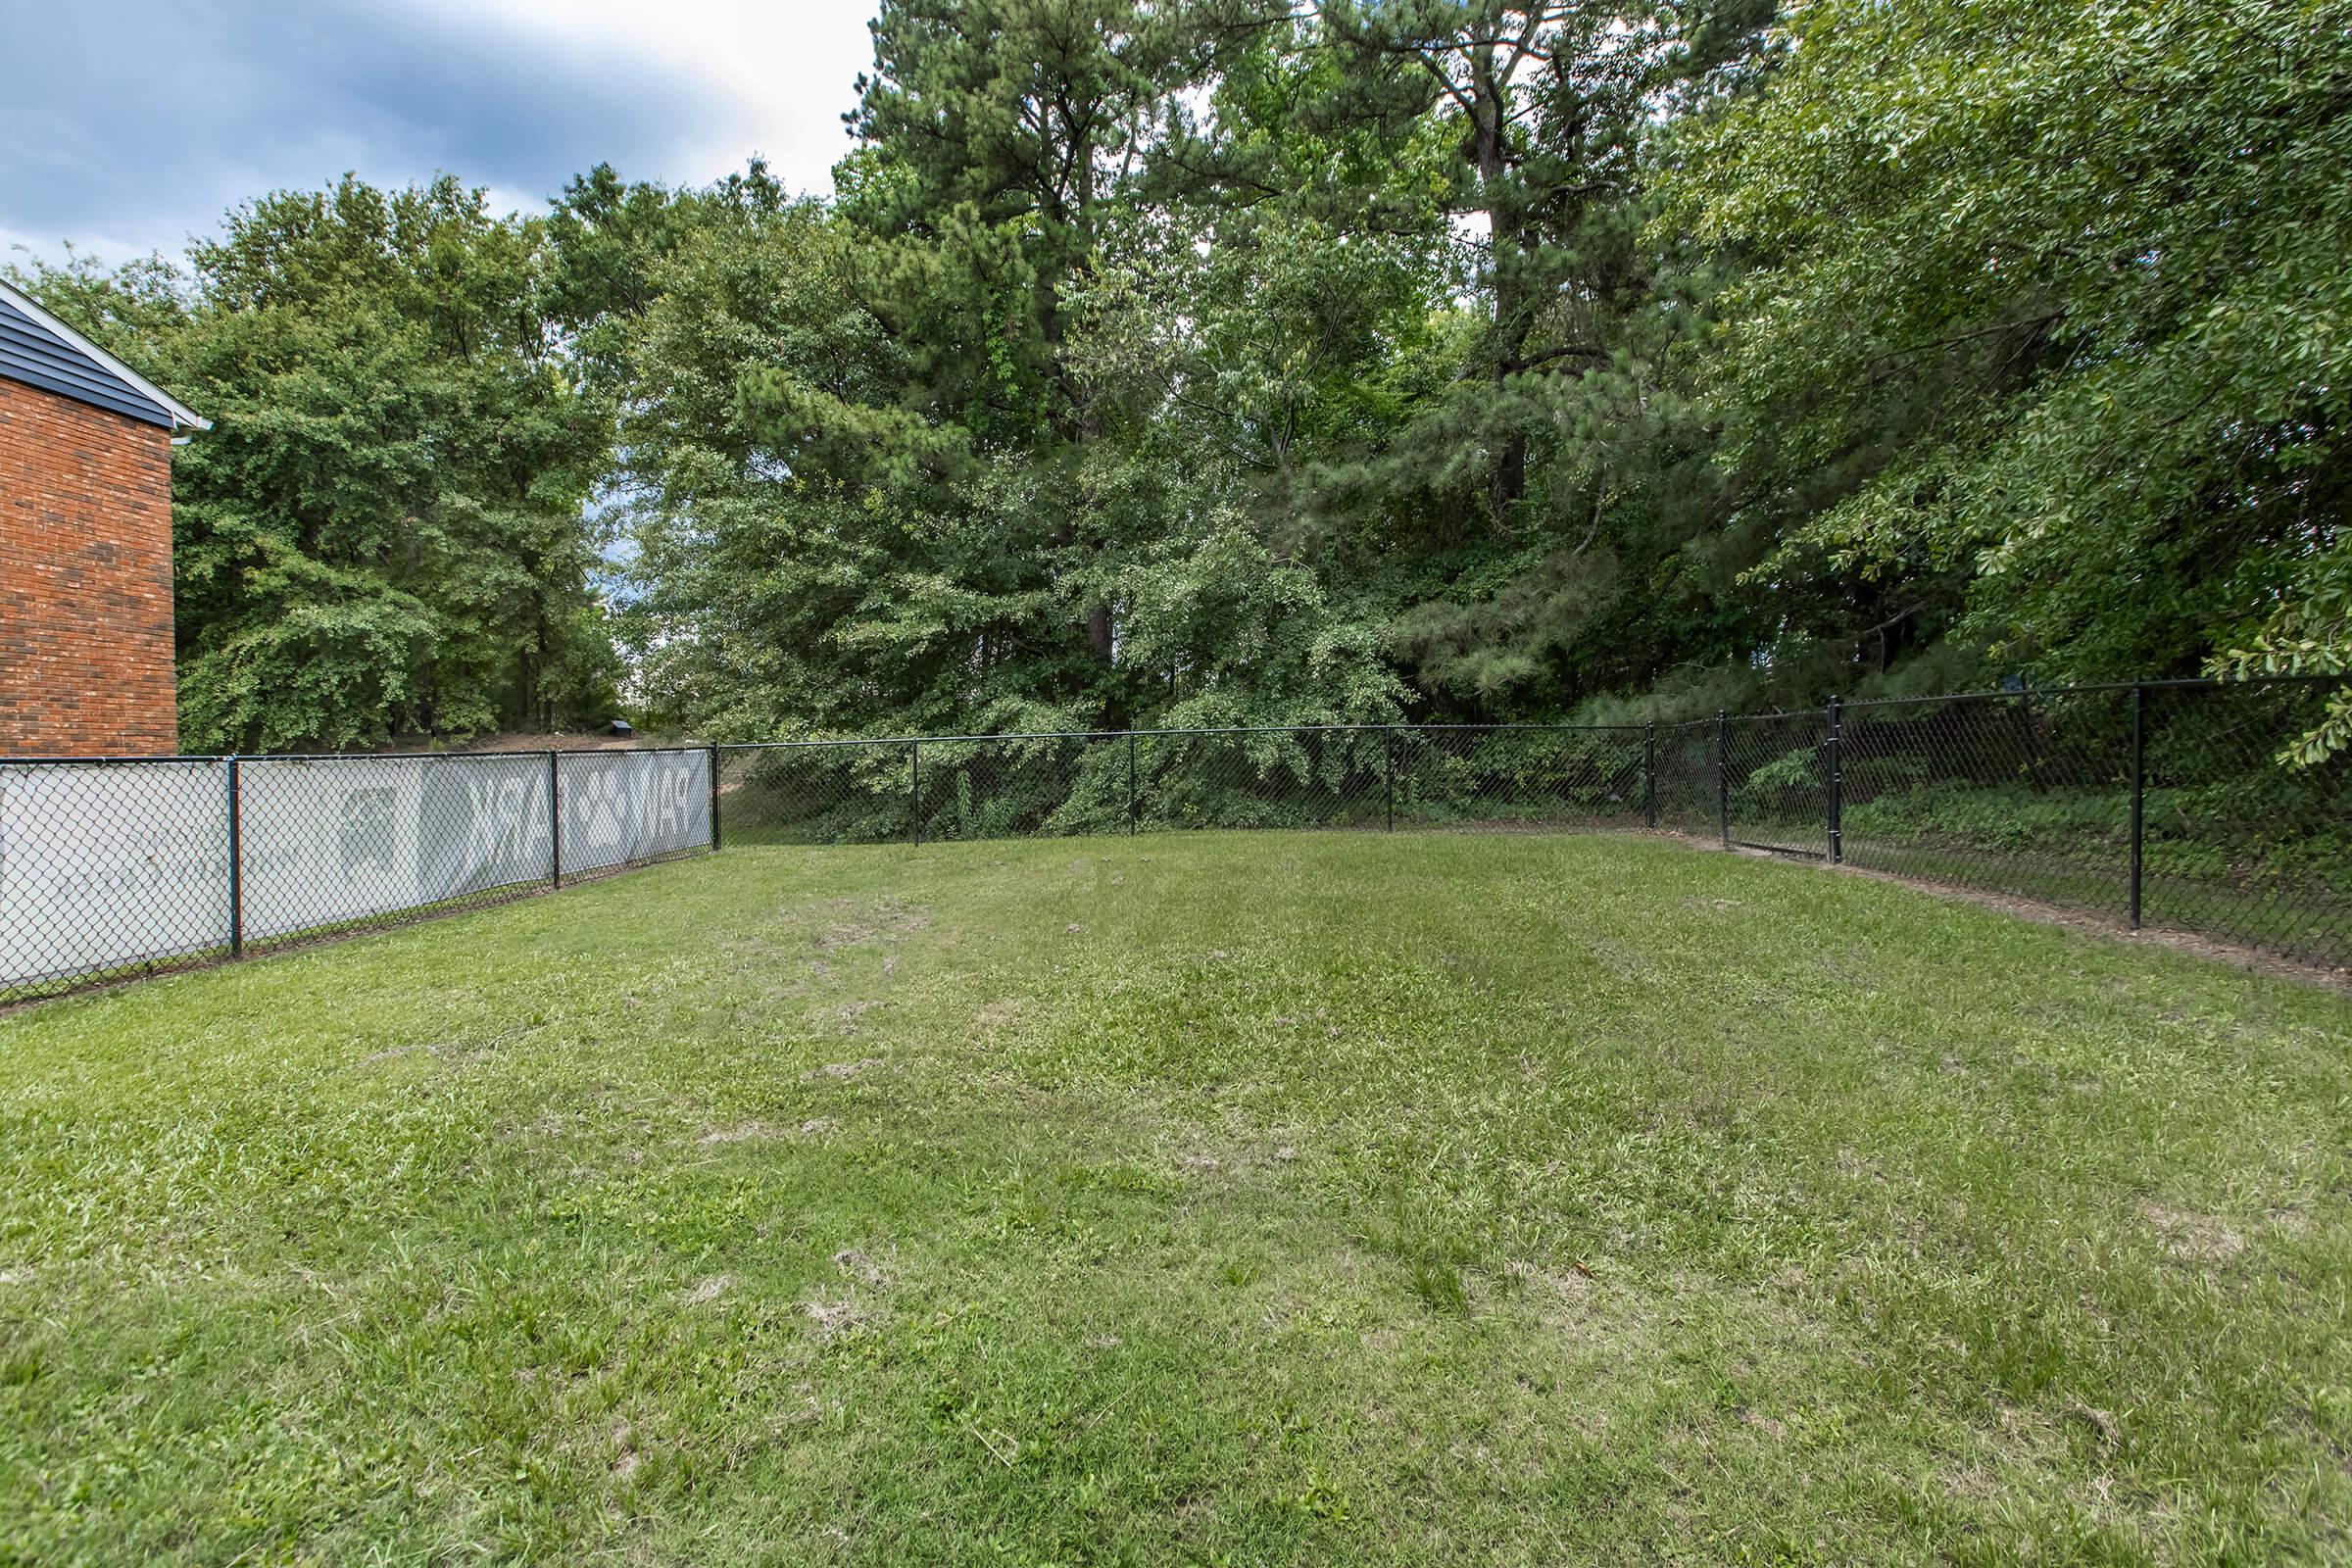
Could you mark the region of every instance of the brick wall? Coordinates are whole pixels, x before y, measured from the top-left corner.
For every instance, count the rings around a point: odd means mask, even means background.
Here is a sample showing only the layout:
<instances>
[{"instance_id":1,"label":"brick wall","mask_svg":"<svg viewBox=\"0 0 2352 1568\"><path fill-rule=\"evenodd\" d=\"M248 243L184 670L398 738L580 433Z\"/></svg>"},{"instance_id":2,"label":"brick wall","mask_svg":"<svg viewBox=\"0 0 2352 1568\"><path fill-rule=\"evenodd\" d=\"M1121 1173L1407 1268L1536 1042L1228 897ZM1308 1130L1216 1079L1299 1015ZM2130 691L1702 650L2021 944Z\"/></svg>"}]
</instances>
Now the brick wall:
<instances>
[{"instance_id":1,"label":"brick wall","mask_svg":"<svg viewBox=\"0 0 2352 1568\"><path fill-rule=\"evenodd\" d=\"M0 377L0 755L169 754L177 751L175 698L169 430Z\"/></svg>"}]
</instances>

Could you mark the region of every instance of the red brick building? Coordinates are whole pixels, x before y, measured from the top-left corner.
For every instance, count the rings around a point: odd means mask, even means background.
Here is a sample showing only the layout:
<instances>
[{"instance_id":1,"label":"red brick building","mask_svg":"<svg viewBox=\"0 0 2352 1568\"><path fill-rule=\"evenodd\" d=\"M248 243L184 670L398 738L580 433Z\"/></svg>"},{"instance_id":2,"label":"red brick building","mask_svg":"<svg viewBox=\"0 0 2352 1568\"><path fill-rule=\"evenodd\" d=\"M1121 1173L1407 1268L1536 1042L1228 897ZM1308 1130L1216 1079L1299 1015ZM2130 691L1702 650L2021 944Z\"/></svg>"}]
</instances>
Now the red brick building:
<instances>
[{"instance_id":1,"label":"red brick building","mask_svg":"<svg viewBox=\"0 0 2352 1568\"><path fill-rule=\"evenodd\" d=\"M55 318L25 295L0 280L0 756L170 754L177 751L171 515L171 450L174 431L208 422Z\"/></svg>"}]
</instances>

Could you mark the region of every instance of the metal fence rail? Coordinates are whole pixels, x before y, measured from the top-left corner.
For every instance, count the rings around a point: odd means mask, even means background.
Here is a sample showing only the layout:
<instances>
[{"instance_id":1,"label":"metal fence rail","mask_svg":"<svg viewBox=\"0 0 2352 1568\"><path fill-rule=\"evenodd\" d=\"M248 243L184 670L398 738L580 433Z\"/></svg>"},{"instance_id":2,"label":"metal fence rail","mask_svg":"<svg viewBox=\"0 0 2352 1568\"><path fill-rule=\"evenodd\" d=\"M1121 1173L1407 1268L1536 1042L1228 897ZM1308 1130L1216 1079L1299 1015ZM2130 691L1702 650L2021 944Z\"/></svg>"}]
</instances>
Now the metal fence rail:
<instances>
[{"instance_id":1,"label":"metal fence rail","mask_svg":"<svg viewBox=\"0 0 2352 1568\"><path fill-rule=\"evenodd\" d=\"M2282 759L2343 681L2284 678L2241 683L2164 682L1839 703L1818 710L1642 725L1357 725L830 740L644 750L430 756L0 760L0 1003L497 902L592 874L729 845L908 843L1219 828L1647 830L2080 908L2132 926L2163 923L2322 965L2352 965L2352 756L2301 767Z\"/></svg>"}]
</instances>

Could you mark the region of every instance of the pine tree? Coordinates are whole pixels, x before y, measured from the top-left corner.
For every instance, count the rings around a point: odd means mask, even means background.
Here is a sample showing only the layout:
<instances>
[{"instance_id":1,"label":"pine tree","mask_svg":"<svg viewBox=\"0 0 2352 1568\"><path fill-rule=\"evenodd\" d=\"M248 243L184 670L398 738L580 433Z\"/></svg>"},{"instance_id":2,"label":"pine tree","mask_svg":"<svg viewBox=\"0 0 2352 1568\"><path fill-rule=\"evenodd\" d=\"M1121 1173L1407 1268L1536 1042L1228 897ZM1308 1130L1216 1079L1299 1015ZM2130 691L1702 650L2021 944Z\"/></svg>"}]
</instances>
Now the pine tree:
<instances>
[{"instance_id":1,"label":"pine tree","mask_svg":"<svg viewBox=\"0 0 2352 1568\"><path fill-rule=\"evenodd\" d=\"M873 239L859 296L906 354L909 376L901 407L930 422L955 424L975 459L1015 459L1036 473L1056 517L1038 544L1050 588L1061 594L1102 573L1100 556L1117 546L1089 457L1103 432L1103 416L1073 343L1073 300L1102 269L1108 217L1133 184L1164 104L1194 78L1201 40L1183 9L1125 0L887 0L872 26L876 60L848 123L862 145L845 168L843 212ZM1099 587L1079 608L1083 645L1098 671L1081 682L1099 693L1106 719L1123 709L1110 667L1116 643L1113 605Z\"/></svg>"}]
</instances>

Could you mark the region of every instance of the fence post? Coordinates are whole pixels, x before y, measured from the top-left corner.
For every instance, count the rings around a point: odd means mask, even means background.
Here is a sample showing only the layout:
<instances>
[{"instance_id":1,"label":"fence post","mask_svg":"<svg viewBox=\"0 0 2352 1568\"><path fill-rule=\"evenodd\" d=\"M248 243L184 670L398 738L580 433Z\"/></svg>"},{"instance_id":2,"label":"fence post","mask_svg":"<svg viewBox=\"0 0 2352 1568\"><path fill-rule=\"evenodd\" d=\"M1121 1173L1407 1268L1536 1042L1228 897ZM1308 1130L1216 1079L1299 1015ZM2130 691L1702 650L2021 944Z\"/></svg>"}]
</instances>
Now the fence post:
<instances>
[{"instance_id":1,"label":"fence post","mask_svg":"<svg viewBox=\"0 0 2352 1568\"><path fill-rule=\"evenodd\" d=\"M909 744L910 752L910 789L909 796L912 843L918 847L922 842L922 826L920 814L919 757L919 740L911 740Z\"/></svg>"},{"instance_id":2,"label":"fence post","mask_svg":"<svg viewBox=\"0 0 2352 1568\"><path fill-rule=\"evenodd\" d=\"M1728 811L1728 716L1725 710L1718 710L1716 730L1716 774L1719 828L1723 849L1728 850L1732 847Z\"/></svg>"},{"instance_id":3,"label":"fence post","mask_svg":"<svg viewBox=\"0 0 2352 1568\"><path fill-rule=\"evenodd\" d=\"M1655 734L1654 719L1644 724L1644 746L1642 762L1643 776L1643 805L1645 829L1655 831L1657 823Z\"/></svg>"},{"instance_id":4,"label":"fence post","mask_svg":"<svg viewBox=\"0 0 2352 1568\"><path fill-rule=\"evenodd\" d=\"M720 748L714 743L709 749L710 800L710 842L711 853L716 854L721 848L720 793L719 780Z\"/></svg>"},{"instance_id":5,"label":"fence post","mask_svg":"<svg viewBox=\"0 0 2352 1568\"><path fill-rule=\"evenodd\" d=\"M1396 746L1396 730L1394 725L1384 726L1384 776L1385 831L1394 832L1394 768Z\"/></svg>"},{"instance_id":6,"label":"fence post","mask_svg":"<svg viewBox=\"0 0 2352 1568\"><path fill-rule=\"evenodd\" d=\"M231 958L242 956L243 944L241 818L241 779L239 759L232 755L227 760L226 785L228 815L228 845L229 947Z\"/></svg>"},{"instance_id":7,"label":"fence post","mask_svg":"<svg viewBox=\"0 0 2352 1568\"><path fill-rule=\"evenodd\" d=\"M1828 860L1833 865L1842 863L1841 833L1842 796L1841 706L1838 698L1833 695L1828 706L1827 756L1828 791Z\"/></svg>"},{"instance_id":8,"label":"fence post","mask_svg":"<svg viewBox=\"0 0 2352 1568\"><path fill-rule=\"evenodd\" d=\"M1127 809L1131 838L1138 832L1137 742L1134 733L1131 729L1127 735L1128 770L1128 791Z\"/></svg>"},{"instance_id":9,"label":"fence post","mask_svg":"<svg viewBox=\"0 0 2352 1568\"><path fill-rule=\"evenodd\" d=\"M548 798L551 843L551 889L561 890L562 884L561 833L562 829L560 773L558 750L551 748L548 753Z\"/></svg>"},{"instance_id":10,"label":"fence post","mask_svg":"<svg viewBox=\"0 0 2352 1568\"><path fill-rule=\"evenodd\" d=\"M2141 928L2144 847L2144 775L2145 750L2144 711L2145 686L2135 683L2132 688L2132 726L2129 895L2130 927L2135 931Z\"/></svg>"}]
</instances>

